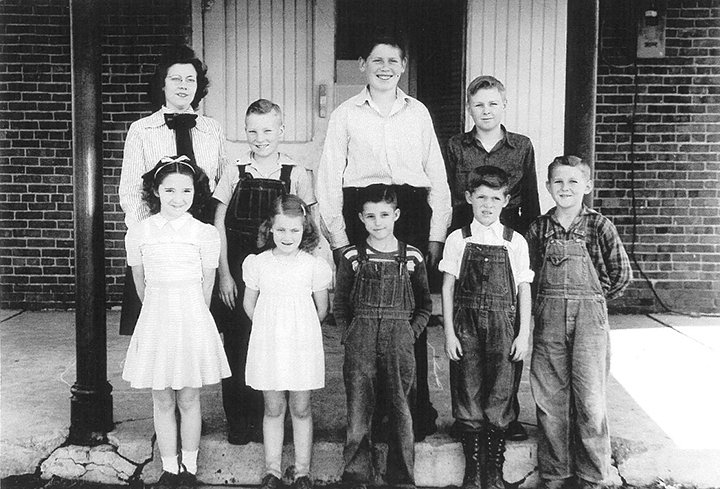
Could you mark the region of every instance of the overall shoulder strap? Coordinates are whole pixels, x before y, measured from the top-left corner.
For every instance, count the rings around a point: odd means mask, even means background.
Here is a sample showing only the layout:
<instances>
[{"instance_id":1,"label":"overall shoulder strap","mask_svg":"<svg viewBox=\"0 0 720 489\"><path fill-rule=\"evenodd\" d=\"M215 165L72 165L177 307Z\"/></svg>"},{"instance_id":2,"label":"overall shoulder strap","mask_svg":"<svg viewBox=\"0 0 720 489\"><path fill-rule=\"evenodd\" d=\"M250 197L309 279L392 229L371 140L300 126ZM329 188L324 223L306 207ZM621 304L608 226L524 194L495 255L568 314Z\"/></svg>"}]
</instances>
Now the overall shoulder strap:
<instances>
[{"instance_id":1,"label":"overall shoulder strap","mask_svg":"<svg viewBox=\"0 0 720 489\"><path fill-rule=\"evenodd\" d=\"M286 191L289 195L291 186L291 173L294 165L281 165L281 170L280 179L283 183Z\"/></svg>"},{"instance_id":2,"label":"overall shoulder strap","mask_svg":"<svg viewBox=\"0 0 720 489\"><path fill-rule=\"evenodd\" d=\"M367 251L364 243L359 243L361 244L356 245L356 247L358 255L358 262L361 263L368 261Z\"/></svg>"},{"instance_id":3,"label":"overall shoulder strap","mask_svg":"<svg viewBox=\"0 0 720 489\"><path fill-rule=\"evenodd\" d=\"M407 254L407 244L401 241L399 241L398 253L397 260L400 263L405 263L408 261Z\"/></svg>"},{"instance_id":4,"label":"overall shoulder strap","mask_svg":"<svg viewBox=\"0 0 720 489\"><path fill-rule=\"evenodd\" d=\"M252 175L248 174L247 171L247 164L243 165L238 165L239 178L239 182L247 178L253 178Z\"/></svg>"},{"instance_id":5,"label":"overall shoulder strap","mask_svg":"<svg viewBox=\"0 0 720 489\"><path fill-rule=\"evenodd\" d=\"M515 231L511 228L507 226L503 226L503 240L507 242L511 242L512 240L513 235Z\"/></svg>"}]
</instances>

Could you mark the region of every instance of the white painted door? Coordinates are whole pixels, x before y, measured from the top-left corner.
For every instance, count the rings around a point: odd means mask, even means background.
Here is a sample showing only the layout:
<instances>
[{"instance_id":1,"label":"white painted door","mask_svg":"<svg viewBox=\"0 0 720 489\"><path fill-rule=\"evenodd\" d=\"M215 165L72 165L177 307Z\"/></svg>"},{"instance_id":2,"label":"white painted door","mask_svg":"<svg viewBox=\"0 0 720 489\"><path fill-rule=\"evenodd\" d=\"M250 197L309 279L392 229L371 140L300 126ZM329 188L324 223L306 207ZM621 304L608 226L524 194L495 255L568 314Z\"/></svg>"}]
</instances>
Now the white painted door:
<instances>
[{"instance_id":1,"label":"white painted door","mask_svg":"<svg viewBox=\"0 0 720 489\"><path fill-rule=\"evenodd\" d=\"M567 0L470 0L468 6L466 72L468 82L480 75L493 75L506 85L508 103L505 121L507 130L524 134L531 138L535 149L541 205L544 211L553 205L551 198L543 188L547 177L547 167L554 157L562 154L564 140L566 34ZM467 128L472 127L472 119L467 116Z\"/></svg>"},{"instance_id":2,"label":"white painted door","mask_svg":"<svg viewBox=\"0 0 720 489\"><path fill-rule=\"evenodd\" d=\"M248 105L259 98L266 98L280 105L284 113L285 133L280 149L311 170L315 169L321 153L329 115L333 107L335 13L333 0L193 0L193 47L207 65L211 85L202 107L204 114L219 121L226 132L228 154L232 162L247 150L244 129L244 115Z\"/></svg>"}]
</instances>

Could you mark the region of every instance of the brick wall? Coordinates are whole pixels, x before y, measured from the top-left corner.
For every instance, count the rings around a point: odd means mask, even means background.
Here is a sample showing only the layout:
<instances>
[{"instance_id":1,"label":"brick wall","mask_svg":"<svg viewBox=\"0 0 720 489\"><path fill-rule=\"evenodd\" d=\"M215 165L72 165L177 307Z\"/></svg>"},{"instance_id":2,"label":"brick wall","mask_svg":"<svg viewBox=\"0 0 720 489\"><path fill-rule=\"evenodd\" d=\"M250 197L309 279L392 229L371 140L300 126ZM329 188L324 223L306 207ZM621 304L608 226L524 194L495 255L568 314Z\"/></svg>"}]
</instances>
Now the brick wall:
<instances>
[{"instance_id":1,"label":"brick wall","mask_svg":"<svg viewBox=\"0 0 720 489\"><path fill-rule=\"evenodd\" d=\"M720 311L720 157L720 0L680 0L667 2L666 58L635 61L635 1L601 0L602 21L598 87L596 207L612 218L640 268L635 269L636 279L623 298L611 304L614 311L641 312L664 310L640 271L646 275L664 304L685 311ZM74 269L70 103L69 0L4 0L0 5L0 228L0 306L7 308L65 308L74 306ZM124 263L124 228L117 192L124 137L130 122L150 113L144 88L159 55L167 45L190 41L190 0L104 0L103 95L107 298L110 306L120 304ZM631 148L631 120L636 134ZM633 221L633 187L637 220Z\"/></svg>"},{"instance_id":2,"label":"brick wall","mask_svg":"<svg viewBox=\"0 0 720 489\"><path fill-rule=\"evenodd\" d=\"M0 184L0 306L7 308L74 308L74 261L70 70L69 0L4 0L0 5ZM169 44L190 43L190 0L103 0L103 146L107 302L117 305L121 299L124 270L124 243L125 228L117 194L124 138L130 123L150 112L145 89L159 55Z\"/></svg>"},{"instance_id":3,"label":"brick wall","mask_svg":"<svg viewBox=\"0 0 720 489\"><path fill-rule=\"evenodd\" d=\"M681 0L667 2L665 58L636 59L636 22L639 13L632 8L642 3L623 0L601 0L601 41L598 77L596 156L596 207L613 219L635 263L635 279L623 298L611 304L615 310L630 312L663 311L663 305L675 310L701 312L720 310L720 73L720 0Z\"/></svg>"}]
</instances>

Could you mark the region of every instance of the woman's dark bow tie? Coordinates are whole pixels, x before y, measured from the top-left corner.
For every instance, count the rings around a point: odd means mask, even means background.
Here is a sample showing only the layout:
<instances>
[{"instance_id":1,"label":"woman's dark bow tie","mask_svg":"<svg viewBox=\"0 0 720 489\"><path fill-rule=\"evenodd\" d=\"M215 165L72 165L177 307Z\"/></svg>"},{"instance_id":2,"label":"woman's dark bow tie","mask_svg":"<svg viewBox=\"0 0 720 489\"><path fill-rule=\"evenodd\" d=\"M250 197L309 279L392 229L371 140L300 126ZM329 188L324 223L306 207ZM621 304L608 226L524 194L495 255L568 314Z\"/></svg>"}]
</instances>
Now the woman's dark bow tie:
<instances>
[{"instance_id":1,"label":"woman's dark bow tie","mask_svg":"<svg viewBox=\"0 0 720 489\"><path fill-rule=\"evenodd\" d=\"M164 116L167 126L171 129L189 129L195 127L196 123L197 114L183 113L165 113Z\"/></svg>"}]
</instances>

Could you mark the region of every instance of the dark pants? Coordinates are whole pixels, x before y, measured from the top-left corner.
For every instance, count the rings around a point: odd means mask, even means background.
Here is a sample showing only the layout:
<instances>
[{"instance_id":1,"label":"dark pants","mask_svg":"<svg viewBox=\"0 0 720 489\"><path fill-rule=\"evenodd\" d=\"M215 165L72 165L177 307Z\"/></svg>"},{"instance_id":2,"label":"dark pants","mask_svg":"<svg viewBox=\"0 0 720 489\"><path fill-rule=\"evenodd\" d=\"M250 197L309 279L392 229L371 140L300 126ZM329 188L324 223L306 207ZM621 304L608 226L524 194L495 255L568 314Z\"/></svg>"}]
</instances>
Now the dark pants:
<instances>
[{"instance_id":1,"label":"dark pants","mask_svg":"<svg viewBox=\"0 0 720 489\"><path fill-rule=\"evenodd\" d=\"M235 309L228 308L218 296L213 297L211 311L224 338L224 348L231 370L232 376L222 380L222 389L223 405L227 420L230 434L239 435L245 430L261 430L264 411L264 404L262 392L257 391L246 384L245 370L252 323L242 307L245 286L242 276L242 262L248 253L229 251L228 259L231 273L238 289Z\"/></svg>"},{"instance_id":2,"label":"dark pants","mask_svg":"<svg viewBox=\"0 0 720 489\"><path fill-rule=\"evenodd\" d=\"M127 266L126 272L121 309L121 314L119 332L120 335L132 335L134 331L142 307L142 303L137 293L137 291L132 273L131 267Z\"/></svg>"},{"instance_id":3,"label":"dark pants","mask_svg":"<svg viewBox=\"0 0 720 489\"><path fill-rule=\"evenodd\" d=\"M403 185L395 187L401 215L395 226L395 235L397 239L418 248L423 254L427 253L429 240L430 220L432 212L427 201L427 189ZM427 329L415 340L414 353L416 368L416 383L410 394L410 406L413 418L414 433L421 438L434 430L437 413L430 400L428 381ZM346 232L350 243L356 245L365 241L368 235L364 226L357 216L362 210L359 201L360 188L344 188L343 214L346 226ZM380 416L384 411L384 399L379 399Z\"/></svg>"},{"instance_id":4,"label":"dark pants","mask_svg":"<svg viewBox=\"0 0 720 489\"><path fill-rule=\"evenodd\" d=\"M343 481L369 483L373 472L372 437L370 430L376 406L376 392L383 392L391 425L389 432L386 480L389 484L414 484L414 447L413 424L408 401L415 376L415 361L413 353L414 334L407 319L387 319L356 317L349 326L345 336L345 359L343 368L347 397L348 421L346 442L344 450L345 467Z\"/></svg>"},{"instance_id":5,"label":"dark pants","mask_svg":"<svg viewBox=\"0 0 720 489\"><path fill-rule=\"evenodd\" d=\"M455 331L464 353L459 361L450 363L453 417L466 428L473 430L481 429L486 422L492 427L505 429L513 419L514 380L517 366L509 360L508 355L515 337L514 318L509 315L507 311L491 311L468 308L462 308L455 311Z\"/></svg>"}]
</instances>

